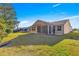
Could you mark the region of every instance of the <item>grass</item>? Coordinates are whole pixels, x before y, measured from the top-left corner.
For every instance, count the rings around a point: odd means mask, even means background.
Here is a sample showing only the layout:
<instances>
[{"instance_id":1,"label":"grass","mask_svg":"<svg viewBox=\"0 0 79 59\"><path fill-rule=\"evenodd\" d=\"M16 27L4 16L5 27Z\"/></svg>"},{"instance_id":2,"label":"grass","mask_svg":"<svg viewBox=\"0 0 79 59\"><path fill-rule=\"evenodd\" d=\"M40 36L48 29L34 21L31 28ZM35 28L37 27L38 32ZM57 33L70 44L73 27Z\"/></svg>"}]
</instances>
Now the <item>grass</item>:
<instances>
[{"instance_id":1,"label":"grass","mask_svg":"<svg viewBox=\"0 0 79 59\"><path fill-rule=\"evenodd\" d=\"M63 39L72 39L79 40L79 32L70 32L72 33L65 34L61 36Z\"/></svg>"},{"instance_id":2,"label":"grass","mask_svg":"<svg viewBox=\"0 0 79 59\"><path fill-rule=\"evenodd\" d=\"M24 33L19 32L15 33L11 33L5 37L3 39L0 44L2 44L3 43L11 40L14 39L19 36L22 35L28 34L29 33Z\"/></svg>"},{"instance_id":3,"label":"grass","mask_svg":"<svg viewBox=\"0 0 79 59\"><path fill-rule=\"evenodd\" d=\"M18 37L11 42L11 46L15 46L26 45L47 45L45 44L51 45L56 43L62 40L59 36L50 36L42 34L29 34L27 35L28 34L24 35ZM55 39L55 40L54 41L54 39Z\"/></svg>"},{"instance_id":4,"label":"grass","mask_svg":"<svg viewBox=\"0 0 79 59\"><path fill-rule=\"evenodd\" d=\"M57 44L53 46L45 45L23 45L19 46L7 47L0 48L0 55L9 56L30 56L28 55L37 56L79 56L79 41L77 40L66 39Z\"/></svg>"},{"instance_id":5,"label":"grass","mask_svg":"<svg viewBox=\"0 0 79 59\"><path fill-rule=\"evenodd\" d=\"M57 52L55 52L56 54L54 55L63 56L79 56L79 41L77 40L68 39L64 39L64 40L54 46L53 45L53 49Z\"/></svg>"},{"instance_id":6,"label":"grass","mask_svg":"<svg viewBox=\"0 0 79 59\"><path fill-rule=\"evenodd\" d=\"M30 41L30 42L33 42L31 40L34 40L35 39L37 42L38 40L42 40L42 38L48 40L49 39L49 41L54 40L54 39L52 39L52 37L51 36L47 36L47 35L41 35L41 36L39 34L37 36L33 34L29 34L29 35L26 34L25 35L22 35L21 36L16 38L16 40L14 42L12 42L12 44L14 46L8 47L7 45L6 47L0 48L0 54L1 56L29 56L30 55L30 56L32 55L32 56L79 56L79 41L78 38L77 38L77 40L76 39L72 39L76 37L79 37L79 33L70 33L65 35L66 35L60 36L58 38L61 37L62 38L63 37L63 40L53 45L48 45L48 44L41 44L39 45L38 43L36 46L34 43L33 45L28 45L27 44L26 45L25 44L24 45L22 43L19 43L19 42L23 42L24 43L24 40L25 40L26 43ZM22 45L17 45L18 43ZM38 38L38 39L35 39L35 38ZM17 33L18 35L19 33ZM29 35L31 35L31 37ZM24 36L26 36L25 38ZM23 40L21 40L22 38ZM76 34L78 34L76 35ZM67 36L69 36L67 37ZM24 39L23 38L24 37ZM18 39L18 38L20 38ZM28 41L28 40L30 40ZM15 43L13 44L13 43ZM13 34L12 34L13 35ZM41 38L40 38L41 37ZM72 38L71 37L72 37ZM35 43L35 42L34 42Z\"/></svg>"}]
</instances>

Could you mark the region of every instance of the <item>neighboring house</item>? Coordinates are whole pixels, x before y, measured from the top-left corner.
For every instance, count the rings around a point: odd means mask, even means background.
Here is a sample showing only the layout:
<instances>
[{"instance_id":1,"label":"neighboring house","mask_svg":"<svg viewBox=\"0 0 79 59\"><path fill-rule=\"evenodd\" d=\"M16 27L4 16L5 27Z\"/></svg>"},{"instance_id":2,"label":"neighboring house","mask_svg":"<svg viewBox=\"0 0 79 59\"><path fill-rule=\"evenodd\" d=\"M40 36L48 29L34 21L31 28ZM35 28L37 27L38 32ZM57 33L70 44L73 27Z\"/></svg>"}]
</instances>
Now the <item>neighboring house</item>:
<instances>
[{"instance_id":1,"label":"neighboring house","mask_svg":"<svg viewBox=\"0 0 79 59\"><path fill-rule=\"evenodd\" d=\"M69 20L64 20L53 22L47 22L39 20L38 20L29 28L29 32L36 33L50 34L57 35L61 35L66 34L72 31L72 28L70 23Z\"/></svg>"},{"instance_id":2,"label":"neighboring house","mask_svg":"<svg viewBox=\"0 0 79 59\"><path fill-rule=\"evenodd\" d=\"M22 28L14 29L13 32L28 32L28 27L26 27Z\"/></svg>"}]
</instances>

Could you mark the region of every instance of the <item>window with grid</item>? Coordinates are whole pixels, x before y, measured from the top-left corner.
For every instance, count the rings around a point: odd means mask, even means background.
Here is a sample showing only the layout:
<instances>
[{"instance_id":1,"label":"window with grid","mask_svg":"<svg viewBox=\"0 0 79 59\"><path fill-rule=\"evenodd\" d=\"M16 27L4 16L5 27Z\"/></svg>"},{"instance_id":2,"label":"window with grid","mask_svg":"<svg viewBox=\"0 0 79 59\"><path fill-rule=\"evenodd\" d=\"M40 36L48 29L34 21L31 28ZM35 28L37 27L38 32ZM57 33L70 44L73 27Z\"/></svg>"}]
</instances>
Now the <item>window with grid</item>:
<instances>
[{"instance_id":1,"label":"window with grid","mask_svg":"<svg viewBox=\"0 0 79 59\"><path fill-rule=\"evenodd\" d=\"M35 31L35 27L32 27L32 31Z\"/></svg>"},{"instance_id":2,"label":"window with grid","mask_svg":"<svg viewBox=\"0 0 79 59\"><path fill-rule=\"evenodd\" d=\"M62 27L61 26L57 26L57 30L60 31L62 30Z\"/></svg>"}]
</instances>

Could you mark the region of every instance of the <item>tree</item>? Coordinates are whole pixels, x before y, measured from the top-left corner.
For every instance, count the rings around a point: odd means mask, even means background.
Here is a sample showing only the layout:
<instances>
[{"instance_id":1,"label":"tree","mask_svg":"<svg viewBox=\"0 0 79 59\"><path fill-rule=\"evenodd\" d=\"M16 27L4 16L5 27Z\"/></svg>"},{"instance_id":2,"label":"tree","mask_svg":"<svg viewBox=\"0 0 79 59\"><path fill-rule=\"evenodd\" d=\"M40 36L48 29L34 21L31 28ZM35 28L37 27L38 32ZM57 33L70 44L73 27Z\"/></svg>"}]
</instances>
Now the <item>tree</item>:
<instances>
[{"instance_id":1,"label":"tree","mask_svg":"<svg viewBox=\"0 0 79 59\"><path fill-rule=\"evenodd\" d=\"M2 34L0 33L0 36L5 36L3 35L4 33L8 33L6 34L13 32L13 30L18 23L16 16L16 12L15 12L13 7L12 4L6 3L0 3L0 32L3 32L2 33Z\"/></svg>"},{"instance_id":2,"label":"tree","mask_svg":"<svg viewBox=\"0 0 79 59\"><path fill-rule=\"evenodd\" d=\"M74 28L73 31L78 31L78 29L76 28Z\"/></svg>"},{"instance_id":3,"label":"tree","mask_svg":"<svg viewBox=\"0 0 79 59\"><path fill-rule=\"evenodd\" d=\"M0 17L0 42L4 36L6 36L7 33L5 32L6 24L5 20L2 18L4 17Z\"/></svg>"}]
</instances>

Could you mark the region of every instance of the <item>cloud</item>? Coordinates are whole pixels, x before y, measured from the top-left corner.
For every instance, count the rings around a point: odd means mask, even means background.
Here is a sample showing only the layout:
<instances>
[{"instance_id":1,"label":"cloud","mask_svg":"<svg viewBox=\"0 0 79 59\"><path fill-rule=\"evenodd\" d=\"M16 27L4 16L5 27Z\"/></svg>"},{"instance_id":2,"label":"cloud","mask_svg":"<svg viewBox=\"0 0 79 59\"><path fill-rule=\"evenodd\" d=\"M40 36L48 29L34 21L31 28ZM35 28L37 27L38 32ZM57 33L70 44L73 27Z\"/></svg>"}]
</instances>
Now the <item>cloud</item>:
<instances>
[{"instance_id":1,"label":"cloud","mask_svg":"<svg viewBox=\"0 0 79 59\"><path fill-rule=\"evenodd\" d=\"M18 28L19 27L26 27L29 22L27 21L20 21Z\"/></svg>"},{"instance_id":2,"label":"cloud","mask_svg":"<svg viewBox=\"0 0 79 59\"><path fill-rule=\"evenodd\" d=\"M62 4L57 3L59 4L54 4L53 7L55 8L61 5Z\"/></svg>"},{"instance_id":3,"label":"cloud","mask_svg":"<svg viewBox=\"0 0 79 59\"><path fill-rule=\"evenodd\" d=\"M34 23L28 20L23 20L25 21L20 21L18 28L19 26L19 28L31 26L31 25Z\"/></svg>"},{"instance_id":4,"label":"cloud","mask_svg":"<svg viewBox=\"0 0 79 59\"><path fill-rule=\"evenodd\" d=\"M74 15L76 16L66 17L59 20L69 19L71 24L72 28L78 28L79 30L79 15Z\"/></svg>"},{"instance_id":5,"label":"cloud","mask_svg":"<svg viewBox=\"0 0 79 59\"><path fill-rule=\"evenodd\" d=\"M64 17L59 18L51 20L49 19L51 18L45 18L41 20L52 22L53 21L58 21L62 20L69 19L72 26L72 28L79 28L79 15L74 15L76 16ZM23 18L25 19L20 19L23 21L20 21L19 27L23 28L21 27L27 27L32 25L36 20L35 21L36 18L33 19L33 18L27 20L27 18Z\"/></svg>"},{"instance_id":6,"label":"cloud","mask_svg":"<svg viewBox=\"0 0 79 59\"><path fill-rule=\"evenodd\" d=\"M51 22L63 20L69 19L69 20L71 24L72 28L78 28L79 30L79 15L75 15L73 16L72 16L68 17L70 16L64 17L60 17L60 16L56 18L55 16L55 19L51 19L51 20L48 19L49 22Z\"/></svg>"},{"instance_id":7,"label":"cloud","mask_svg":"<svg viewBox=\"0 0 79 59\"><path fill-rule=\"evenodd\" d=\"M41 18L42 17L32 17L28 18L24 17L25 18L20 18L19 20L20 22L18 27L20 28L27 27L28 27L34 24L35 21Z\"/></svg>"},{"instance_id":8,"label":"cloud","mask_svg":"<svg viewBox=\"0 0 79 59\"><path fill-rule=\"evenodd\" d=\"M74 16L62 18L63 19L75 19L79 18L79 15L76 15Z\"/></svg>"}]
</instances>

